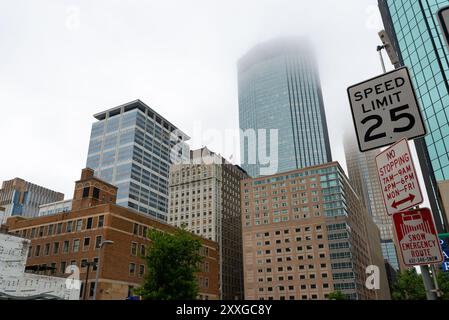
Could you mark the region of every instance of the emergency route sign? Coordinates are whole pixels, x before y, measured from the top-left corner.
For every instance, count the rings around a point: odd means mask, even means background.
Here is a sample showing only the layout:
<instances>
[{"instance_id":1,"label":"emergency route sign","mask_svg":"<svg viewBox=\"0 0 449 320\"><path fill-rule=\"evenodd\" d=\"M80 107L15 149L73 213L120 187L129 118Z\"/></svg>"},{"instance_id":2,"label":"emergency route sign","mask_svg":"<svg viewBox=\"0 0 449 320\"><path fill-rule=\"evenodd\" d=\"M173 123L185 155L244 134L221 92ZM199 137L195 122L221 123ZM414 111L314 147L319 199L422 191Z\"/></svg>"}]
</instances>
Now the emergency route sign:
<instances>
[{"instance_id":1,"label":"emergency route sign","mask_svg":"<svg viewBox=\"0 0 449 320\"><path fill-rule=\"evenodd\" d=\"M415 206L423 202L423 197L410 150L407 139L403 139L398 142L378 155L376 158L376 163L384 200L385 206L389 215Z\"/></svg>"},{"instance_id":2,"label":"emergency route sign","mask_svg":"<svg viewBox=\"0 0 449 320\"><path fill-rule=\"evenodd\" d=\"M443 259L440 243L432 217L431 211L428 209L419 209L411 211L398 212L393 215L393 219L397 238L403 261L406 266L414 266L421 265L442 263Z\"/></svg>"}]
</instances>

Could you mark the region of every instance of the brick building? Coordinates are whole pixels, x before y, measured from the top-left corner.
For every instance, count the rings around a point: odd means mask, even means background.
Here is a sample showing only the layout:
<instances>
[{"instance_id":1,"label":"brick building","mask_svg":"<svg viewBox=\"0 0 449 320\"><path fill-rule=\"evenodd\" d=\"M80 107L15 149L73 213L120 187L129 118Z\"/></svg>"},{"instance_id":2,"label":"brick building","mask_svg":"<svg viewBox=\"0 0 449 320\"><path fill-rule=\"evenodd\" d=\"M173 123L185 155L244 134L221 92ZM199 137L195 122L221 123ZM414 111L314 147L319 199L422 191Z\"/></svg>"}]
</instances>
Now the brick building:
<instances>
[{"instance_id":1,"label":"brick building","mask_svg":"<svg viewBox=\"0 0 449 320\"><path fill-rule=\"evenodd\" d=\"M146 268L146 262L143 258L148 241L145 234L151 228L167 232L174 232L175 228L131 209L115 205L117 188L95 177L92 169L84 169L80 180L76 182L72 206L72 211L30 219L19 217L13 217L7 220L8 232L30 239L31 245L26 266L44 269L50 267L50 271L44 271L51 275L60 275L65 273L67 266L72 265L78 266L80 270L80 279L83 283L81 293L81 298L91 299L94 295L96 270L95 265L90 268L86 287L87 268L85 262L97 262L100 256L100 268L97 300L124 299L131 294L132 289L137 287L142 283ZM201 299L217 299L219 295L219 274L218 247L217 243L206 239L200 238L204 246L201 251L205 258L198 276ZM99 244L105 240L113 240L113 244L106 245L99 251Z\"/></svg>"}]
</instances>

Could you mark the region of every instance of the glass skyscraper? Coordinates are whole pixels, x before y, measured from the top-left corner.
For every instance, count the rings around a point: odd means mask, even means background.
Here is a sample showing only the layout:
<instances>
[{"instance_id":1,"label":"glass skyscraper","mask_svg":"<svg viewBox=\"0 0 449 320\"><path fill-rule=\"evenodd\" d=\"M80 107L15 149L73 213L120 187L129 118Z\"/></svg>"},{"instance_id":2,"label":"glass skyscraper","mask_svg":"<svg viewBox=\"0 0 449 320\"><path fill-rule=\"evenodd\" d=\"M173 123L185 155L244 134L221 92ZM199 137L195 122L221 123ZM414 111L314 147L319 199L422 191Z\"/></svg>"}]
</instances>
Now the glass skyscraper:
<instances>
[{"instance_id":1,"label":"glass skyscraper","mask_svg":"<svg viewBox=\"0 0 449 320\"><path fill-rule=\"evenodd\" d=\"M131 208L165 221L168 211L168 189L169 171L171 163L171 154L178 160L189 156L189 151L185 141L190 138L180 131L173 125L141 101L137 100L94 115L97 120L92 126L87 162L87 167L94 169L96 176L118 187L117 204L122 206Z\"/></svg>"},{"instance_id":2,"label":"glass skyscraper","mask_svg":"<svg viewBox=\"0 0 449 320\"><path fill-rule=\"evenodd\" d=\"M242 139L241 150L242 167L253 177L258 177L261 173L262 166L259 155L260 149L269 139L269 129L278 129L278 144L267 146L268 155L273 153L276 147L278 151L278 173L301 168L331 162L331 154L324 107L319 76L314 56L305 40L294 38L278 38L255 46L238 61L239 117L242 137L248 137L247 133L252 130L257 134L259 140L254 149L249 139ZM250 153L255 151L257 155L257 161L252 162ZM266 136L258 134L260 129L267 130Z\"/></svg>"},{"instance_id":3,"label":"glass skyscraper","mask_svg":"<svg viewBox=\"0 0 449 320\"><path fill-rule=\"evenodd\" d=\"M437 183L449 179L449 84L448 80L449 74L449 53L446 47L443 36L437 21L437 13L440 8L449 5L449 0L379 0L379 5L386 30L399 57L402 65L409 67L413 80L416 92L422 108L429 134L423 139L414 140L416 145L427 188L433 211L438 213L442 210L439 202L434 199L439 199ZM440 219L436 219L437 228L442 231ZM444 217L444 213L439 216Z\"/></svg>"},{"instance_id":4,"label":"glass skyscraper","mask_svg":"<svg viewBox=\"0 0 449 320\"><path fill-rule=\"evenodd\" d=\"M362 153L359 150L355 136L347 134L344 139L344 147L349 179L352 186L361 198L374 222L380 231L381 245L383 257L397 270L399 270L399 265L398 256L395 248L392 221L387 212L383 201L382 190L378 177L378 173L375 158L380 150L373 150Z\"/></svg>"}]
</instances>

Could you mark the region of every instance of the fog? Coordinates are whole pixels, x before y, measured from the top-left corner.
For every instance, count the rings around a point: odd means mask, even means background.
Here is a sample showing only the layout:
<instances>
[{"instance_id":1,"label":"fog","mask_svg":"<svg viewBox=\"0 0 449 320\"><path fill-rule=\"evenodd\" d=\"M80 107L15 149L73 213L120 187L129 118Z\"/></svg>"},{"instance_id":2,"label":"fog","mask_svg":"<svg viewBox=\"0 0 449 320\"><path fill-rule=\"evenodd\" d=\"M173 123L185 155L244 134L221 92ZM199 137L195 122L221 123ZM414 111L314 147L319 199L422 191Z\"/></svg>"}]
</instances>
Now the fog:
<instances>
[{"instance_id":1,"label":"fog","mask_svg":"<svg viewBox=\"0 0 449 320\"><path fill-rule=\"evenodd\" d=\"M345 167L342 137L345 130L353 130L346 90L348 86L379 74L382 70L376 48L380 41L377 32L382 28L376 0L318 0L312 1L272 0L218 1L210 0L172 1L111 0L81 1L17 1L0 1L0 149L0 181L7 180L16 176L64 193L70 199L73 191L73 182L79 178L80 171L85 165L93 114L139 98L192 137L190 144L195 148L207 143L209 148L230 158L217 142L204 141L200 136L192 136L196 126L222 131L238 128L237 60L256 43L280 36L304 36L310 39L317 53L333 157ZM233 161L238 161L238 154L232 154Z\"/></svg>"}]
</instances>

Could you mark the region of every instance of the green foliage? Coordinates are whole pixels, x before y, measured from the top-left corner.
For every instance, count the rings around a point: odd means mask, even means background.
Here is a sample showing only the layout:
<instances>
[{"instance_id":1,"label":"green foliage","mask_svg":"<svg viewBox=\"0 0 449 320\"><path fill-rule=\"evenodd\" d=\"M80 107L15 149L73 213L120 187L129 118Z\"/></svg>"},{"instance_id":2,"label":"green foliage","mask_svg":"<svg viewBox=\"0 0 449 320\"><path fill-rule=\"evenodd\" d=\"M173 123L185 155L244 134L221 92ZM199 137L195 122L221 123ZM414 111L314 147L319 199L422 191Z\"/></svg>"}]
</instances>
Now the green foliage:
<instances>
[{"instance_id":1,"label":"green foliage","mask_svg":"<svg viewBox=\"0 0 449 320\"><path fill-rule=\"evenodd\" d=\"M148 235L151 244L148 246L146 259L147 265L147 272L145 276L144 284L139 288L135 290L136 294L141 296L145 300L193 300L197 298L198 294L198 284L196 274L199 270L199 264L204 260L199 251L202 245L200 240L194 238L192 234L184 230L180 230L173 234L164 233L156 230L151 230Z\"/></svg>"},{"instance_id":2,"label":"green foliage","mask_svg":"<svg viewBox=\"0 0 449 320\"><path fill-rule=\"evenodd\" d=\"M440 290L441 290L443 295L442 296L441 298L444 300L449 300L449 273L447 272L439 272L437 278Z\"/></svg>"},{"instance_id":3,"label":"green foliage","mask_svg":"<svg viewBox=\"0 0 449 320\"><path fill-rule=\"evenodd\" d=\"M426 300L426 293L421 275L417 274L416 270L413 267L412 269L406 270L398 274L396 281L393 286L393 290L392 297L393 300Z\"/></svg>"},{"instance_id":4,"label":"green foliage","mask_svg":"<svg viewBox=\"0 0 449 320\"><path fill-rule=\"evenodd\" d=\"M330 300L345 300L347 299L345 295L339 290L329 293L328 298Z\"/></svg>"}]
</instances>

